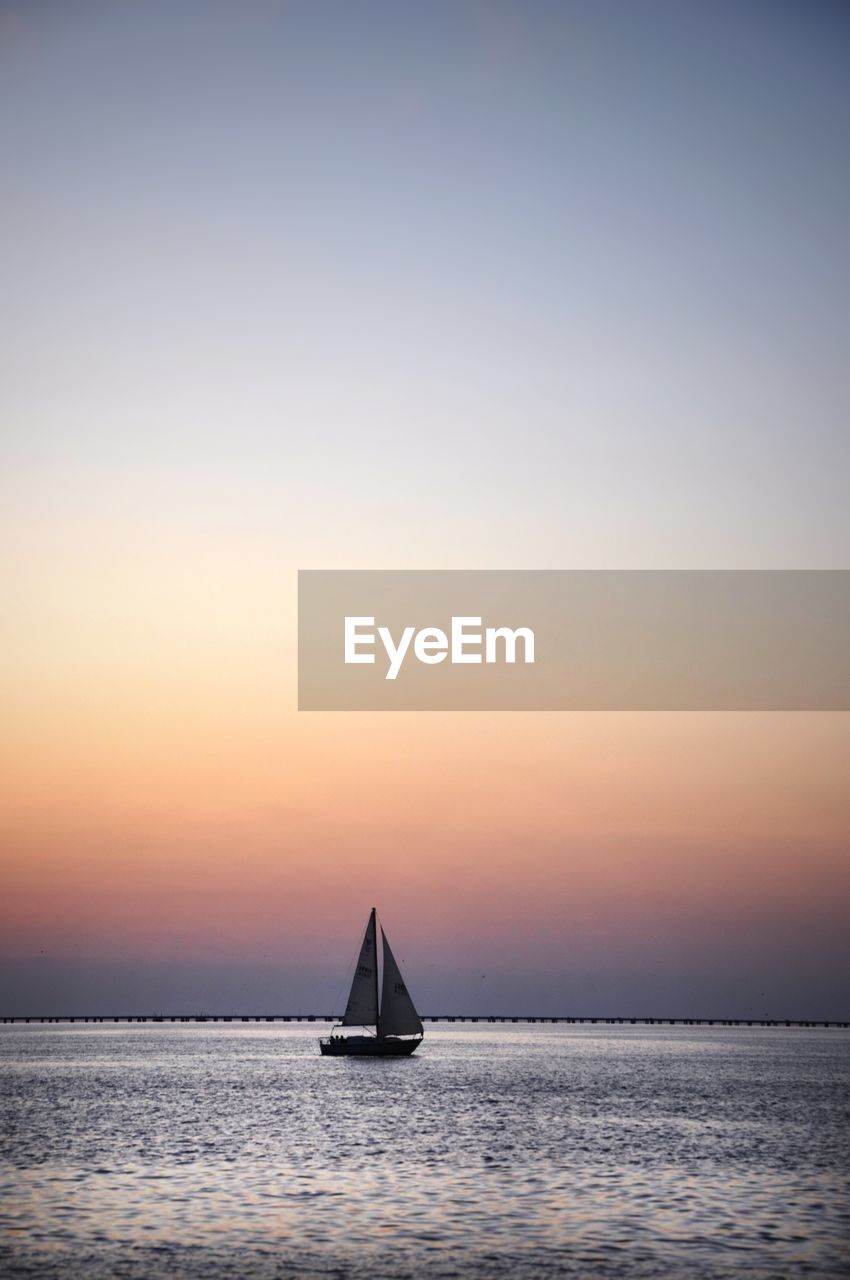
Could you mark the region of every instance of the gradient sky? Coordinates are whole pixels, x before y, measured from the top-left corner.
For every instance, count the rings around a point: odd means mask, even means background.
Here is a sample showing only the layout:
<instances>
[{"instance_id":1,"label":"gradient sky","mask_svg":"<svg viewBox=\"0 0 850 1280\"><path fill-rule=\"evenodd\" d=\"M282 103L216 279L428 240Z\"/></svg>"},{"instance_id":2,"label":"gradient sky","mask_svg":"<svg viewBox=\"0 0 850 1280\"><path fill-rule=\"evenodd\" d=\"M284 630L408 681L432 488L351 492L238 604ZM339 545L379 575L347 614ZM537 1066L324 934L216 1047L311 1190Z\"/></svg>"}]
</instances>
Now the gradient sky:
<instances>
[{"instance_id":1,"label":"gradient sky","mask_svg":"<svg viewBox=\"0 0 850 1280\"><path fill-rule=\"evenodd\" d=\"M0 727L0 1011L326 1008L337 994L374 901L423 1010L849 1016L850 717L843 715L339 715L295 712L296 568L846 568L850 563L848 379L850 348L850 11L836 4L300 3L20 3L0 1L0 143L4 159L0 331L0 634L3 652Z\"/></svg>"}]
</instances>

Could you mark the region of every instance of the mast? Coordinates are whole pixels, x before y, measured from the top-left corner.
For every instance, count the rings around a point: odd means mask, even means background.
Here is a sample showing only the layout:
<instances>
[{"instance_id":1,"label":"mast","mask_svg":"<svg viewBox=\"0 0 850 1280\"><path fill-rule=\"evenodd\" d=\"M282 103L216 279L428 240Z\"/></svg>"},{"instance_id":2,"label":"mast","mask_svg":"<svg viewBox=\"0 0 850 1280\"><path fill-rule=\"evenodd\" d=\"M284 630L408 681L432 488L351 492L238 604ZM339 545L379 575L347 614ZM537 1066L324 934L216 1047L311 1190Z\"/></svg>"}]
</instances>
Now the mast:
<instances>
[{"instance_id":1,"label":"mast","mask_svg":"<svg viewBox=\"0 0 850 1280\"><path fill-rule=\"evenodd\" d=\"M376 917L376 909L374 906L371 911L371 926L373 943L374 963L374 983L375 999L376 1021L376 1037L380 1039L380 1011L378 985L378 951Z\"/></svg>"}]
</instances>

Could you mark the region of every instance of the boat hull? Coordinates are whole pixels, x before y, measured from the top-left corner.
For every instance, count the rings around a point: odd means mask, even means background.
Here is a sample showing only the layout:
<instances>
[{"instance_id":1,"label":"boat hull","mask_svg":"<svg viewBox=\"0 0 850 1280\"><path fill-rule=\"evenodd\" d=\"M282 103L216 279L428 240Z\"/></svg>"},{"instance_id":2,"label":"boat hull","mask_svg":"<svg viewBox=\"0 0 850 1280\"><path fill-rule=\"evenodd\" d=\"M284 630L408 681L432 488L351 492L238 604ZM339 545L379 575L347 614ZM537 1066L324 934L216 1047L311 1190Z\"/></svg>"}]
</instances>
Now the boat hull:
<instances>
[{"instance_id":1,"label":"boat hull","mask_svg":"<svg viewBox=\"0 0 850 1280\"><path fill-rule=\"evenodd\" d=\"M320 1041L320 1048L322 1056L409 1056L418 1048L422 1041L422 1037L407 1039L391 1037L359 1036L334 1036Z\"/></svg>"}]
</instances>

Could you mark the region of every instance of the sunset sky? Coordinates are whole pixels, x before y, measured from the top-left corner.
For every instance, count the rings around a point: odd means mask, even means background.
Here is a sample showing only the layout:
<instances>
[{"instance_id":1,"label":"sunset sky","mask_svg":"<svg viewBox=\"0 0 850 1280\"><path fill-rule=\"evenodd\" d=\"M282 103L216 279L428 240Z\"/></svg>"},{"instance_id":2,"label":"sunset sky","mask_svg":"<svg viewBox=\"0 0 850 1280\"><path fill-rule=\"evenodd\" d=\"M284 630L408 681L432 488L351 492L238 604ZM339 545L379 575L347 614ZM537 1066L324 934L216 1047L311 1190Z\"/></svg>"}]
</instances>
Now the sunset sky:
<instances>
[{"instance_id":1,"label":"sunset sky","mask_svg":"<svg viewBox=\"0 0 850 1280\"><path fill-rule=\"evenodd\" d=\"M336 1001L374 903L422 1011L850 1017L850 714L297 713L295 579L298 568L850 568L848 352L850 348L850 11L834 4L333 3L289 2L36 5L0 2L0 141L4 155L0 380L0 646L0 1012L325 1011Z\"/></svg>"}]
</instances>

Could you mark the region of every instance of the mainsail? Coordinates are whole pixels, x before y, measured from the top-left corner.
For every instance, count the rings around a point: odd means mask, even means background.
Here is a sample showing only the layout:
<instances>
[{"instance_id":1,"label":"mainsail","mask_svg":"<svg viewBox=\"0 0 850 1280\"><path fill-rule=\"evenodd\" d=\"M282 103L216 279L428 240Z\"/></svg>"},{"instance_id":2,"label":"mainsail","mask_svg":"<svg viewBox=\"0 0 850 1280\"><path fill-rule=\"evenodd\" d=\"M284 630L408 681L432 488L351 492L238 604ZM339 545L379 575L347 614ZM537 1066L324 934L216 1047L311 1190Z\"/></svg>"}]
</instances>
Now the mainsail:
<instances>
[{"instance_id":1,"label":"mainsail","mask_svg":"<svg viewBox=\"0 0 850 1280\"><path fill-rule=\"evenodd\" d=\"M385 932L382 927L383 955L383 974L380 1029L383 1036L423 1035L423 1027L403 980L400 971L390 948Z\"/></svg>"},{"instance_id":2,"label":"mainsail","mask_svg":"<svg viewBox=\"0 0 850 1280\"><path fill-rule=\"evenodd\" d=\"M348 1026L377 1026L378 1020L377 944L376 931L376 915L373 907L367 926L342 1024Z\"/></svg>"}]
</instances>

